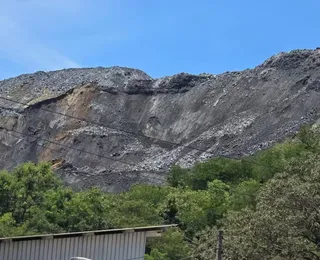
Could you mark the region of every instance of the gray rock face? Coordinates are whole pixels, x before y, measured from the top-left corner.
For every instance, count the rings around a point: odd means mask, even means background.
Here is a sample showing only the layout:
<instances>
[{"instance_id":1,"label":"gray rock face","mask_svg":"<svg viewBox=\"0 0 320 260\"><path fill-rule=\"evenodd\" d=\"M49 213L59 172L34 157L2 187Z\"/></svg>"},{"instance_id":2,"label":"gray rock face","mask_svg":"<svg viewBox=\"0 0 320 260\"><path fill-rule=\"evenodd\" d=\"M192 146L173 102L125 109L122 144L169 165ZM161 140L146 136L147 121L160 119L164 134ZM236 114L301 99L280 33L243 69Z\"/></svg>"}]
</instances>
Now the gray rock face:
<instances>
[{"instance_id":1,"label":"gray rock face","mask_svg":"<svg viewBox=\"0 0 320 260\"><path fill-rule=\"evenodd\" d=\"M57 173L69 184L82 189L96 184L108 191L116 192L128 189L133 183L147 183L160 184L164 182L165 174L171 165L175 163L187 167L192 166L195 162L218 156L236 157L253 153L270 145L296 132L302 124L314 122L319 119L320 107L320 49L294 51L275 55L256 68L239 72L229 72L219 75L206 74L192 75L184 73L159 79L153 79L140 70L116 67L108 68L72 69L50 72L40 72L0 81L0 96L17 102L0 99L0 130L0 167L9 169L25 161L53 161Z\"/></svg>"}]
</instances>

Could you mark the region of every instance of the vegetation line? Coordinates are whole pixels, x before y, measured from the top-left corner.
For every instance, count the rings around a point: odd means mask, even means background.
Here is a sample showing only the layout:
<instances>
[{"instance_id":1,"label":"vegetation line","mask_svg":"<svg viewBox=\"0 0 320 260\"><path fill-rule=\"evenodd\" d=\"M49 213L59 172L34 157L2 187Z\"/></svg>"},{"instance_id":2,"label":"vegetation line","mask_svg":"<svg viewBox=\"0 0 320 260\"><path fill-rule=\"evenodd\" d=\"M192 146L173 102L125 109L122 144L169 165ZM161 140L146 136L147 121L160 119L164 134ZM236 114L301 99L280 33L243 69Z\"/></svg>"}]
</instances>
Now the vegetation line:
<instances>
[{"instance_id":1,"label":"vegetation line","mask_svg":"<svg viewBox=\"0 0 320 260\"><path fill-rule=\"evenodd\" d=\"M317 128L304 128L295 138L276 145L251 157L246 157L239 159L216 158L204 163L199 163L187 170L176 166L170 170L167 186L135 185L127 192L116 194L106 193L97 188L76 192L67 187L53 174L50 164L42 163L38 164L26 163L9 172L4 171L0 172L0 236L10 236L80 231L126 227L166 224L177 224L178 227L165 232L161 238L149 241L146 260L216 259L217 237L218 230L224 229L224 244L223 259L251 259L255 260L266 259L305 259L318 260L320 256L320 217L318 209L320 204L320 134Z\"/></svg>"}]
</instances>

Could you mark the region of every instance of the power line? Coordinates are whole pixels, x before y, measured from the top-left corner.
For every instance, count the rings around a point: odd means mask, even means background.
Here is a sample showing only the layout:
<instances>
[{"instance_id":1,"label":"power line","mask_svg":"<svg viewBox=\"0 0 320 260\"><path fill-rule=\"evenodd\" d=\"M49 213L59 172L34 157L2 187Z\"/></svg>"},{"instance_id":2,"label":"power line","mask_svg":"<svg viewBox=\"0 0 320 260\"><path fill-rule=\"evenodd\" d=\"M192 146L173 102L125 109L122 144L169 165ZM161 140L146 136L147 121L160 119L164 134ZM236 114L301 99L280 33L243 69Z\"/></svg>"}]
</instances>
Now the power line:
<instances>
[{"instance_id":1,"label":"power line","mask_svg":"<svg viewBox=\"0 0 320 260\"><path fill-rule=\"evenodd\" d=\"M16 138L27 137L35 138L36 139L32 142L28 141L27 142L31 144L34 142L36 143L35 144L41 147L45 147L44 146L37 143L38 140L42 140L48 143L52 143L53 144L58 145L67 149L77 151L79 152L88 154L109 160L119 162L128 165L132 166L136 166L135 164L127 162L122 160L109 157L99 154L98 154L88 151L72 147L72 146L65 145L58 142L49 140L44 138L36 138L31 135L28 135L21 132L15 130L11 130L4 127L0 126L0 130L4 130L9 133L6 133ZM164 181L164 179L153 176L152 181L157 180L159 180ZM44 148L57 152L61 152L59 150L47 147ZM19 136L18 136L11 133L15 133L21 135Z\"/></svg>"},{"instance_id":2,"label":"power line","mask_svg":"<svg viewBox=\"0 0 320 260\"><path fill-rule=\"evenodd\" d=\"M18 139L22 138L20 137L22 136L18 136L11 133L6 133L9 135ZM42 147L44 146L42 145L37 143L37 142L39 139L40 138L35 138L35 139L34 141L37 146ZM56 152L60 152L61 151L51 148L47 147L45 148ZM2 127L0 127L0 129L6 130L7 132L7 130ZM34 143L29 141L29 142L27 143L32 144Z\"/></svg>"},{"instance_id":3,"label":"power line","mask_svg":"<svg viewBox=\"0 0 320 260\"><path fill-rule=\"evenodd\" d=\"M114 130L138 136L145 138L152 139L156 141L162 142L170 144L174 146L182 147L191 149L192 150L196 150L203 153L208 153L208 151L206 150L191 146L180 143L174 142L153 137L131 131L126 130L112 127L108 125L103 124L88 120L84 118L81 118L66 114L59 112L54 111L39 107L36 108L36 109L50 113L60 115L69 118L78 120L89 124ZM0 99L26 106L29 106L29 104L0 96ZM262 165L256 162L250 162L257 165ZM232 159L232 157L229 157L225 155L223 156L226 158ZM0 108L8 109L8 108L0 106Z\"/></svg>"},{"instance_id":4,"label":"power line","mask_svg":"<svg viewBox=\"0 0 320 260\"><path fill-rule=\"evenodd\" d=\"M15 130L10 130L4 127L0 126L0 129L7 131L9 135L14 137L17 138L21 138L22 135L23 136L32 137L29 135L27 135ZM35 144L41 147L43 147L43 145L38 144L37 140L43 140L49 143L52 143L57 145L66 146L60 143L56 142L55 142L42 138L38 138L40 137L34 139ZM103 158L103 156L89 152L84 150L78 149L72 148L74 147L68 147L68 146L65 148L72 150L80 151L84 153L89 153L89 154L98 156ZM139 256L141 257L130 258L124 259L127 260L134 260L143 259L146 257L144 256ZM51 148L47 147L45 148L56 152L60 152L61 151ZM195 256L190 256L188 257L183 258L180 260L186 260L191 258ZM184 238L188 240L190 242L192 242L192 240L186 236L184 234ZM17 133L21 135L21 136L18 136L11 133ZM113 160L115 159L111 158L107 157L108 160ZM34 143L30 141L26 141L30 144L32 144ZM153 180L157 179L158 178L153 178ZM125 163L127 162L122 162Z\"/></svg>"},{"instance_id":5,"label":"power line","mask_svg":"<svg viewBox=\"0 0 320 260\"><path fill-rule=\"evenodd\" d=\"M182 147L191 149L192 150L196 150L200 152L207 153L208 151L188 145L183 144L165 140L157 138L144 135L145 134L138 133L131 131L116 128L103 124L88 120L84 118L81 118L66 114L39 107L36 108L36 109L50 113L60 115L68 118L75 119L79 121L84 122L88 124L94 125L126 133L131 134L135 136L139 136L145 138L152 139L156 141L162 142L170 144L174 146ZM0 96L0 99L14 103L26 106L29 106L29 104L23 102ZM110 160L122 162L122 163L130 165L136 165L112 158L108 157L105 157L105 158ZM257 165L263 166L265 165L252 161L251 162L251 163ZM103 156L89 152L93 155L100 157L103 157ZM232 159L232 157L229 157L225 155L223 156L226 158ZM5 107L1 107L0 105L0 108L7 109L9 109Z\"/></svg>"},{"instance_id":6,"label":"power line","mask_svg":"<svg viewBox=\"0 0 320 260\"><path fill-rule=\"evenodd\" d=\"M196 150L202 152L207 152L206 150L191 146L180 143L170 141L161 139L154 137L149 136L139 133L127 130L115 128L108 125L103 124L85 119L86 118L81 118L70 115L64 113L58 112L43 108L39 107L36 108L39 109L39 110L54 114L60 115L69 118L81 121L89 124L107 128L114 130L119 131L133 135L138 136L145 138L152 139L156 141L166 143L175 146L177 146L191 149L192 150ZM30 106L28 105L30 104L19 101L17 101L9 98L1 97L0 95L0 99L14 103L26 106Z\"/></svg>"},{"instance_id":7,"label":"power line","mask_svg":"<svg viewBox=\"0 0 320 260\"><path fill-rule=\"evenodd\" d=\"M25 136L30 137L30 135L26 135L18 131L10 130L1 126L0 125L0 129L4 130L8 132L7 134L14 137L19 139L22 136ZM35 142L35 144L41 147L43 147L44 146L40 144L39 145L37 141L39 140L43 140L49 143L53 143L59 145L64 146L64 145L57 142L52 142L52 141L41 138L35 138L34 142ZM146 256L142 256L140 257L130 258L124 260L133 260L144 259L145 257ZM67 149L79 151L79 150L83 152L84 153L88 153L87 151L78 149L74 149L73 147L67 147ZM45 148L56 152L60 152L61 151L51 148L47 147ZM184 238L188 240L190 242L192 242L192 240L186 236L184 234ZM183 258L180 260L186 259L190 259L191 257L191 256L189 257ZM21 136L18 136L11 133L17 133L21 135ZM159 178L158 178L154 178L151 180L157 180L155 179L164 180ZM26 141L30 144L33 144L33 142L29 141ZM113 158L108 158L109 160L113 160ZM88 152L91 154L94 154L90 152ZM95 154L98 156L101 156L99 155ZM119 161L118 159L117 161ZM124 161L123 163L125 163Z\"/></svg>"},{"instance_id":8,"label":"power line","mask_svg":"<svg viewBox=\"0 0 320 260\"><path fill-rule=\"evenodd\" d=\"M81 149L66 145L63 144L58 142L49 140L44 138L38 138L38 140L42 140L49 143L53 144L58 145L65 148L83 153L89 154L97 157L106 159L123 163L131 166L135 166L135 164L124 161L117 159L109 157L99 154L94 153L86 150ZM15 130L11 130L4 127L0 126L0 129L6 130L6 131L15 133L28 137L33 137L33 136L29 134L25 134L21 132Z\"/></svg>"},{"instance_id":9,"label":"power line","mask_svg":"<svg viewBox=\"0 0 320 260\"><path fill-rule=\"evenodd\" d=\"M162 142L175 146L187 148L192 150L196 150L204 153L208 151L201 149L192 146L174 142L169 141L153 137L147 136L143 134L130 131L122 129L114 128L107 125L88 120L84 118L81 118L70 115L64 113L58 112L43 108L39 107L36 109L46 112L63 116L69 118L84 122L88 124L94 125L126 133L136 136L139 136L145 138L152 139L159 142ZM81 155L81 152L88 153L95 156L106 159L120 162L128 165L135 166L135 164L130 163L120 160L104 156L90 152L85 152L82 150L77 149L80 153ZM18 101L8 98L0 96L0 99L14 103L26 106L29 106L29 104L24 102ZM153 178L152 181L153 181L161 178ZM7 109L6 107L1 107L0 105L0 108ZM59 144L58 145L64 146L65 145ZM65 146L67 148L71 148L66 146ZM57 144L57 142L53 143Z\"/></svg>"},{"instance_id":10,"label":"power line","mask_svg":"<svg viewBox=\"0 0 320 260\"><path fill-rule=\"evenodd\" d=\"M2 127L0 127L0 129L6 130L8 135L12 136L19 139L22 136L25 136L30 137L17 131L13 131ZM30 144L36 144L38 146L43 148L45 146L35 142L42 138L34 138L36 139L33 142L25 140L24 138L24 140ZM157 180L161 181L165 181L163 180L165 179L154 176L155 177L151 178L151 181ZM45 148L59 153L60 151L59 150L48 147L45 147ZM9 132L15 132L20 134L21 136L18 136L11 133ZM119 160L116 161L119 162L126 163L126 162ZM55 144L60 145L64 145L56 142L55 142ZM84 153L88 153L84 150L80 150ZM72 147L71 148L67 148L67 149L74 150ZM113 158L109 158L108 160L114 160ZM47 142L51 143L49 142L52 142L48 140ZM34 142L36 143L33 143Z\"/></svg>"}]
</instances>

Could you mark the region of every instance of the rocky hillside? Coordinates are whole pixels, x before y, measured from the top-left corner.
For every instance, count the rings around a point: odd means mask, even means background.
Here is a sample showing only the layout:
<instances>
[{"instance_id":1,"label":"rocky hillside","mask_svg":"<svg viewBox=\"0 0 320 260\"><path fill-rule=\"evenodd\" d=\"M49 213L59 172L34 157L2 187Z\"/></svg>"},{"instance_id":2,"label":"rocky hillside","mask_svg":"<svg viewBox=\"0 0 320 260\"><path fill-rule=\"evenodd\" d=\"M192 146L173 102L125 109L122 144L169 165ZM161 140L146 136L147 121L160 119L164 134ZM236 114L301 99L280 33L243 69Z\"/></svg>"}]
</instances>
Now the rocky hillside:
<instances>
[{"instance_id":1,"label":"rocky hillside","mask_svg":"<svg viewBox=\"0 0 320 260\"><path fill-rule=\"evenodd\" d=\"M320 49L294 51L275 55L256 68L239 72L227 72L220 75L205 74L193 75L183 73L159 79L153 79L142 71L133 69L117 67L107 68L72 69L50 72L40 72L0 81L0 167L9 169L24 161L53 161L57 172L70 184L79 188L98 185L109 191L115 192L127 189L132 183L162 183L166 171L174 162L187 167L200 160L205 160L219 155L235 157L253 153L297 131L302 124L318 121L320 113Z\"/></svg>"}]
</instances>

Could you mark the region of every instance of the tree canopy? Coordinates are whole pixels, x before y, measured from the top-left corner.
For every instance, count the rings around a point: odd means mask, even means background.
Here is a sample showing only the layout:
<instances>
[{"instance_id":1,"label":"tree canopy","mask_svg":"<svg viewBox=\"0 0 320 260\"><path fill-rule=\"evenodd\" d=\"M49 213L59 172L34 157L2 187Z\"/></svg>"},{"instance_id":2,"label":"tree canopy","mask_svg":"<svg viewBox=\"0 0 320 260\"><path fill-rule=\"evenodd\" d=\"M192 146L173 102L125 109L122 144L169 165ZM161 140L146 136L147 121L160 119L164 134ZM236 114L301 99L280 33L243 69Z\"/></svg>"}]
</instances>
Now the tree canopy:
<instances>
[{"instance_id":1,"label":"tree canopy","mask_svg":"<svg viewBox=\"0 0 320 260\"><path fill-rule=\"evenodd\" d=\"M238 159L216 158L203 163L199 163L187 170L175 165L168 174L168 184L160 187L149 185L133 185L129 191L118 194L110 194L95 188L77 192L63 185L62 181L56 177L48 163L26 163L9 172L5 171L0 172L0 237L32 234L79 231L163 224L177 224L178 228L166 232L162 237L148 241L147 260L159 260L182 259L188 257L195 259L213 259L215 255L217 229L224 229L224 255L226 259L310 259L320 259L320 136L318 128L309 128L303 129L294 137L256 154Z\"/></svg>"}]
</instances>

